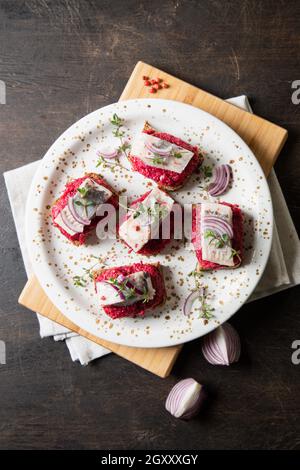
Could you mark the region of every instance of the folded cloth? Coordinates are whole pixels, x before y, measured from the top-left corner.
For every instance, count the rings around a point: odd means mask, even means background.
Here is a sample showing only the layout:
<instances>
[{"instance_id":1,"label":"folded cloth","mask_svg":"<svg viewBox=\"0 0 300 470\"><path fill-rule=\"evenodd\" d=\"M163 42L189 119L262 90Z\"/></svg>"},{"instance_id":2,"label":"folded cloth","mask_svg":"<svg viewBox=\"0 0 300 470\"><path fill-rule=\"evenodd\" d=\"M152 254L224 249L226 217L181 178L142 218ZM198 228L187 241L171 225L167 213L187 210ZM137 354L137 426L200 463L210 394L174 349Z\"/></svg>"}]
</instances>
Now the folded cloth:
<instances>
[{"instance_id":1,"label":"folded cloth","mask_svg":"<svg viewBox=\"0 0 300 470\"><path fill-rule=\"evenodd\" d=\"M259 283L249 301L264 297L296 285L300 283L300 245L298 236L290 215L274 170L273 169L268 179L272 197L275 221L271 252L266 269ZM37 161L4 173L5 180L18 238L26 272L28 276L32 273L32 269L25 241L25 206L29 188L35 172L41 161ZM40 334L41 338L52 336L55 341L65 340L73 361L79 361L83 366L93 360L109 353L110 351L95 343L42 316L37 314L40 327ZM250 105L246 96L241 96L227 100L235 105L252 112Z\"/></svg>"},{"instance_id":2,"label":"folded cloth","mask_svg":"<svg viewBox=\"0 0 300 470\"><path fill-rule=\"evenodd\" d=\"M40 161L37 161L21 167L4 173L4 175L10 203L15 224L19 243L27 275L28 276L33 272L25 241L25 208L28 192L34 175ZM81 337L76 333L72 332L65 327L41 315L37 314L40 328L40 335L42 338L52 336L55 341L65 340L71 355L73 361L79 360L82 365L88 364L91 360L109 353L110 351L103 347L85 338Z\"/></svg>"},{"instance_id":3,"label":"folded cloth","mask_svg":"<svg viewBox=\"0 0 300 470\"><path fill-rule=\"evenodd\" d=\"M269 186L272 198L274 215L274 221L273 238L270 256L265 270L254 292L250 297L248 302L262 298L299 284L300 282L300 245L299 238L291 217L277 178L273 168L268 178ZM253 112L249 102L247 96L243 95L241 96L229 99L227 101L243 109Z\"/></svg>"}]
</instances>

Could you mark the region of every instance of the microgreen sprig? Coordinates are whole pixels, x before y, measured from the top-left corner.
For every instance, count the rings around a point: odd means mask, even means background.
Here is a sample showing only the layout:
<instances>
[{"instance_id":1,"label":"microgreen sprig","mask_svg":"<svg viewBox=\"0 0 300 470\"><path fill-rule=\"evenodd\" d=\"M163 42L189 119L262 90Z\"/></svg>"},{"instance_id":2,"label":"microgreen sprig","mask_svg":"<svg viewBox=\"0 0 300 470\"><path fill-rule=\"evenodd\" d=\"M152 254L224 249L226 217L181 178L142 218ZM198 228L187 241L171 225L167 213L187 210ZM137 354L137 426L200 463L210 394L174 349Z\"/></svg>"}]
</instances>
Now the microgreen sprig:
<instances>
[{"instance_id":1,"label":"microgreen sprig","mask_svg":"<svg viewBox=\"0 0 300 470\"><path fill-rule=\"evenodd\" d=\"M89 268L83 267L83 274L81 275L77 275L73 276L73 280L74 286L79 287L86 287L88 283L89 280L93 280L93 272L94 268L98 265L102 265L105 266L105 263L102 257L98 257L94 255L90 255L90 258L96 259L98 261Z\"/></svg>"},{"instance_id":2,"label":"microgreen sprig","mask_svg":"<svg viewBox=\"0 0 300 470\"><path fill-rule=\"evenodd\" d=\"M119 117L115 112L110 120L111 123L115 128L112 132L114 136L120 139L120 145L118 149L119 153L124 153L127 158L128 156L127 151L130 147L130 145L128 142L124 142L123 138L125 134L125 131L120 129L124 126L124 119Z\"/></svg>"},{"instance_id":3,"label":"microgreen sprig","mask_svg":"<svg viewBox=\"0 0 300 470\"><path fill-rule=\"evenodd\" d=\"M241 261L240 252L239 250L236 250L229 245L230 239L228 235L228 234L217 235L214 231L210 230L206 230L204 234L205 239L206 238L211 238L209 242L210 245L212 242L216 242L215 243L216 248L222 248L228 245L231 249L231 256L232 258L236 256L239 260L240 261Z\"/></svg>"},{"instance_id":4,"label":"microgreen sprig","mask_svg":"<svg viewBox=\"0 0 300 470\"><path fill-rule=\"evenodd\" d=\"M127 301L135 298L137 295L136 290L132 287L128 286L129 279L125 279L124 281L120 281L114 278L110 278L109 277L108 282L115 286L121 291ZM146 285L143 289L142 299L139 299L145 303L150 300L149 297L149 293L147 288Z\"/></svg>"},{"instance_id":5,"label":"microgreen sprig","mask_svg":"<svg viewBox=\"0 0 300 470\"><path fill-rule=\"evenodd\" d=\"M209 182L208 180L212 177L213 173L213 171L212 167L208 165L205 165L201 167L201 171L203 175L204 179L204 184L199 185L199 186L202 190L207 191L209 186Z\"/></svg>"},{"instance_id":6,"label":"microgreen sprig","mask_svg":"<svg viewBox=\"0 0 300 470\"><path fill-rule=\"evenodd\" d=\"M209 294L207 292L207 286L205 286L199 291L200 293L199 298L201 307L200 314L200 318L203 318L207 320L214 318L214 313L213 313L215 309L208 304L207 299L209 298Z\"/></svg>"},{"instance_id":7,"label":"microgreen sprig","mask_svg":"<svg viewBox=\"0 0 300 470\"><path fill-rule=\"evenodd\" d=\"M134 220L140 216L140 215L145 213L148 215L149 223L157 223L161 220L166 216L168 212L166 208L157 202L155 202L153 206L154 207L147 207L142 203L141 202L133 215Z\"/></svg>"},{"instance_id":8,"label":"microgreen sprig","mask_svg":"<svg viewBox=\"0 0 300 470\"><path fill-rule=\"evenodd\" d=\"M128 151L131 147L128 142L124 141L125 131L121 130L124 125L124 119L119 117L115 112L109 122L114 126L112 133L114 137L119 138L120 144L117 150L119 154L124 154L128 159ZM124 169L128 171L129 170L118 162L119 161L110 162L105 159L103 155L100 154L97 162L96 167L103 166L110 166L113 170L116 166L120 166Z\"/></svg>"},{"instance_id":9,"label":"microgreen sprig","mask_svg":"<svg viewBox=\"0 0 300 470\"><path fill-rule=\"evenodd\" d=\"M209 320L214 317L213 313L215 309L209 305L208 300L210 297L210 295L207 290L209 286L203 286L202 280L203 276L203 272L200 271L196 269L195 269L187 275L189 276L187 277L193 277L195 282L196 290L197 291L199 295L198 296L200 303L200 318L202 318L206 320Z\"/></svg>"}]
</instances>

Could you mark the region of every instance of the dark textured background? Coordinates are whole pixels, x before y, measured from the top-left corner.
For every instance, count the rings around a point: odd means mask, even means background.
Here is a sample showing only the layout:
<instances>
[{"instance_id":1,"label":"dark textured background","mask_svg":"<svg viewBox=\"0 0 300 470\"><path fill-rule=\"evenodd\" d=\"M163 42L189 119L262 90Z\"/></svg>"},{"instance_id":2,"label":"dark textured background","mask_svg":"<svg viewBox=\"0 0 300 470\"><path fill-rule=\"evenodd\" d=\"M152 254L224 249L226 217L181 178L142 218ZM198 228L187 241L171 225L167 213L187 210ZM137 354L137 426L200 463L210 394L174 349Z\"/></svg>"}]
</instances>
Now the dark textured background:
<instances>
[{"instance_id":1,"label":"dark textured background","mask_svg":"<svg viewBox=\"0 0 300 470\"><path fill-rule=\"evenodd\" d=\"M0 106L0 158L1 172L40 158L56 138L72 123L87 113L117 100L136 62L144 60L224 98L244 93L248 94L256 113L289 129L289 139L275 167L295 223L300 230L300 190L300 106L291 104L291 82L300 78L300 3L296 1L180 1L176 1L0 0L0 78L7 84L7 104ZM1 226L0 337L7 345L7 365L0 365L0 448L194 448L198 449L231 448L300 448L300 368L291 364L291 342L300 338L300 289L296 288L243 307L233 320L242 337L243 355L240 363L229 368L219 368L208 365L201 355L199 341L186 345L170 378L162 380L113 355L101 359L86 368L72 362L65 345L49 339L40 340L35 315L17 305L17 299L26 279L3 179L1 177ZM164 412L164 399L176 379L192 376L210 387L211 404L201 417L189 423L177 421Z\"/></svg>"}]
</instances>

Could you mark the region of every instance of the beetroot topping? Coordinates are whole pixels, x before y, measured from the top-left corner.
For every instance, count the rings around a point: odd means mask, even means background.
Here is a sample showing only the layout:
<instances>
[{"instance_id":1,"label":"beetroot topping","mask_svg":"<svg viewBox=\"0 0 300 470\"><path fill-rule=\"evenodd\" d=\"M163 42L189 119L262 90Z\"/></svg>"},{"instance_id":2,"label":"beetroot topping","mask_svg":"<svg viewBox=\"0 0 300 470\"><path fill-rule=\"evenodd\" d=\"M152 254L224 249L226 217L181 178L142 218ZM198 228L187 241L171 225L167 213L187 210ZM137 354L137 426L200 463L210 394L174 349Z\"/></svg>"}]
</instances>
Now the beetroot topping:
<instances>
[{"instance_id":1,"label":"beetroot topping","mask_svg":"<svg viewBox=\"0 0 300 470\"><path fill-rule=\"evenodd\" d=\"M136 263L129 266L123 266L104 269L99 271L94 274L95 287L99 302L106 314L113 319L125 317L130 317L143 316L146 310L151 309L163 303L166 295L163 277L161 273L159 265L153 264Z\"/></svg>"},{"instance_id":2,"label":"beetroot topping","mask_svg":"<svg viewBox=\"0 0 300 470\"><path fill-rule=\"evenodd\" d=\"M183 185L187 179L197 168L202 161L198 148L172 135L166 133L158 132L153 129L146 123L142 134L146 134L155 138L154 141L149 143L153 145L164 142L165 146L173 144L173 151L170 156L165 157L157 153L156 160L147 159L145 151L142 146L144 138L143 135L136 144L134 143L129 157L134 170L155 181L160 187L172 190L177 189ZM148 151L148 157L150 157L151 153ZM142 144L140 141L142 138Z\"/></svg>"},{"instance_id":3,"label":"beetroot topping","mask_svg":"<svg viewBox=\"0 0 300 470\"><path fill-rule=\"evenodd\" d=\"M243 246L243 217L240 208L236 205L223 202L218 204L206 203L206 209L210 208L210 213L202 212L204 203L193 206L192 219L192 241L194 245L196 255L199 262L199 268L202 270L216 270L230 267L234 268L239 266L242 260ZM229 213L227 221L225 214ZM219 216L222 214L223 219Z\"/></svg>"},{"instance_id":4,"label":"beetroot topping","mask_svg":"<svg viewBox=\"0 0 300 470\"><path fill-rule=\"evenodd\" d=\"M84 243L88 234L94 229L103 216L97 217L97 210L104 202L112 204L116 209L118 206L118 199L108 184L97 174L90 173L67 184L64 193L55 203L52 208L52 217L53 225L57 227L63 235L75 244L80 245Z\"/></svg>"}]
</instances>

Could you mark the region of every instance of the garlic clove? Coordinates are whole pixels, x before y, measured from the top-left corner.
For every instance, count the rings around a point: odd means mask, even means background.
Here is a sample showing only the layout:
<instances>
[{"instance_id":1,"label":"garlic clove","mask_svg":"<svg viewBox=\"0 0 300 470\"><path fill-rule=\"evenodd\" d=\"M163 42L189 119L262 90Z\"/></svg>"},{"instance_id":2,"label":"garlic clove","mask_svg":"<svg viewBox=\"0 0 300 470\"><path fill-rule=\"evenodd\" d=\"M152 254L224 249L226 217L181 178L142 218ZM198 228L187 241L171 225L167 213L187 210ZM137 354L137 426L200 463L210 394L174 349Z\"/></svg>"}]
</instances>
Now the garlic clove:
<instances>
[{"instance_id":1,"label":"garlic clove","mask_svg":"<svg viewBox=\"0 0 300 470\"><path fill-rule=\"evenodd\" d=\"M239 336L236 330L229 323L225 323L215 330L204 337L202 344L202 351L205 358L208 362L214 365L225 365L229 366L230 364L238 361L241 353L241 345Z\"/></svg>"},{"instance_id":2,"label":"garlic clove","mask_svg":"<svg viewBox=\"0 0 300 470\"><path fill-rule=\"evenodd\" d=\"M196 415L199 412L205 397L205 393L202 385L193 379L189 378L180 381L172 388L167 398L165 405L166 408L174 417L184 419L189 419Z\"/></svg>"}]
</instances>

